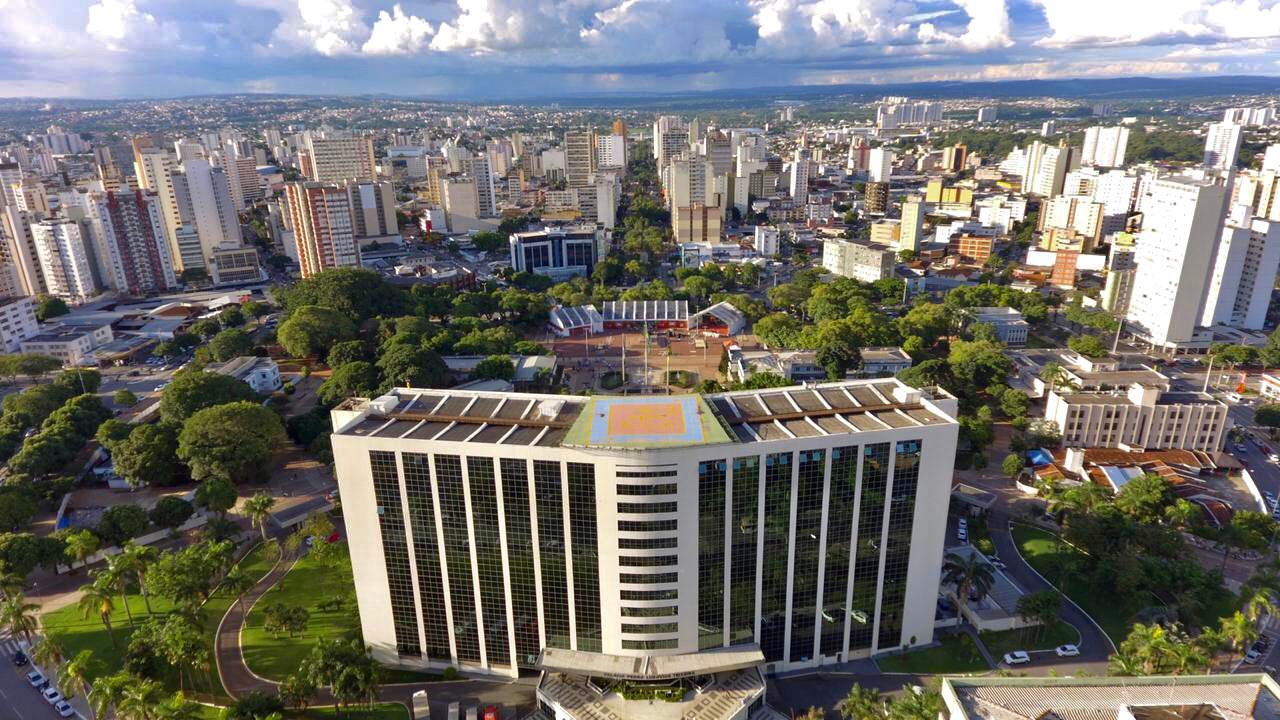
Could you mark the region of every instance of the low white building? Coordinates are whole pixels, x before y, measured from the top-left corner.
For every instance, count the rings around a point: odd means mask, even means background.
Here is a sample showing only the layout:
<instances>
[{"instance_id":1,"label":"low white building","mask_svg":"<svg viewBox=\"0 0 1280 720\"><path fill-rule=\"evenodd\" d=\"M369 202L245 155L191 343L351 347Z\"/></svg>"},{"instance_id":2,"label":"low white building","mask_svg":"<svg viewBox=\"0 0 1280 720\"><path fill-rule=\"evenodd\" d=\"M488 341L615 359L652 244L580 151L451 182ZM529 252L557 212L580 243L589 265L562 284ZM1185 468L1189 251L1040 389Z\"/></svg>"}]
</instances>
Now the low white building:
<instances>
[{"instance_id":1,"label":"low white building","mask_svg":"<svg viewBox=\"0 0 1280 720\"><path fill-rule=\"evenodd\" d=\"M1026 344L1029 330L1029 326L1018 310L1004 307L979 307L967 309L965 313L969 319L969 324L981 323L990 325L994 328L997 338L1003 343L1011 347L1020 347Z\"/></svg>"},{"instance_id":2,"label":"low white building","mask_svg":"<svg viewBox=\"0 0 1280 720\"><path fill-rule=\"evenodd\" d=\"M206 371L236 378L246 383L257 393L266 395L281 390L283 386L277 363L268 357L240 356L222 363L213 364L206 367Z\"/></svg>"},{"instance_id":3,"label":"low white building","mask_svg":"<svg viewBox=\"0 0 1280 720\"><path fill-rule=\"evenodd\" d=\"M1165 392L1160 387L1134 382L1123 392L1080 392L1070 393L1050 392L1046 404L1045 418L1054 423L1061 432L1064 446L1092 448L1109 447L1125 449L1179 449L1212 452L1219 450L1231 425L1226 405L1207 394L1196 392Z\"/></svg>"},{"instance_id":4,"label":"low white building","mask_svg":"<svg viewBox=\"0 0 1280 720\"><path fill-rule=\"evenodd\" d=\"M862 365L858 374L864 377L881 377L892 376L903 370L910 368L913 364L912 358L900 347L867 347L861 349L860 353L862 361Z\"/></svg>"},{"instance_id":5,"label":"low white building","mask_svg":"<svg viewBox=\"0 0 1280 720\"><path fill-rule=\"evenodd\" d=\"M58 326L40 333L20 343L21 353L44 355L59 359L67 366L95 363L92 350L111 341L115 337L109 324L97 326Z\"/></svg>"},{"instance_id":6,"label":"low white building","mask_svg":"<svg viewBox=\"0 0 1280 720\"><path fill-rule=\"evenodd\" d=\"M842 239L829 239L823 243L822 266L833 274L868 283L892 277L896 263L896 252L890 246L856 242Z\"/></svg>"}]
</instances>

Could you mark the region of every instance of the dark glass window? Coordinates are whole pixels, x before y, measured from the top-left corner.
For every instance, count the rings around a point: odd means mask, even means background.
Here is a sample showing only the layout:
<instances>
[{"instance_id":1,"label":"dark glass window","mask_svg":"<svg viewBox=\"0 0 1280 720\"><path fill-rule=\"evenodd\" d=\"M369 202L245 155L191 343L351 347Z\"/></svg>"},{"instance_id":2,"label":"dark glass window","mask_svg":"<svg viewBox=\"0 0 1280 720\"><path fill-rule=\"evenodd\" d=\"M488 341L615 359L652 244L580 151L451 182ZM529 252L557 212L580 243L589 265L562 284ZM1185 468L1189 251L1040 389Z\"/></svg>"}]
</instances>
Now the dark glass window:
<instances>
[{"instance_id":1,"label":"dark glass window","mask_svg":"<svg viewBox=\"0 0 1280 720\"><path fill-rule=\"evenodd\" d=\"M698 607L699 649L712 648L724 645L724 600L725 524L726 460L699 462L699 551L698 574L699 600Z\"/></svg>"},{"instance_id":2,"label":"dark glass window","mask_svg":"<svg viewBox=\"0 0 1280 720\"><path fill-rule=\"evenodd\" d=\"M766 455L765 482L766 501L765 506L761 616L761 649L768 663L784 660L785 646L788 550L790 521L792 460L791 452Z\"/></svg>"},{"instance_id":3,"label":"dark glass window","mask_svg":"<svg viewBox=\"0 0 1280 720\"><path fill-rule=\"evenodd\" d=\"M636 513L640 514L661 513L672 513L677 512L677 502L671 502L639 503L633 502L620 502L618 505L618 513Z\"/></svg>"},{"instance_id":4,"label":"dark glass window","mask_svg":"<svg viewBox=\"0 0 1280 720\"><path fill-rule=\"evenodd\" d=\"M500 462L501 482L505 518L514 630L516 643L518 665L531 666L536 663L540 648L535 581L528 479L526 460L503 458Z\"/></svg>"},{"instance_id":5,"label":"dark glass window","mask_svg":"<svg viewBox=\"0 0 1280 720\"><path fill-rule=\"evenodd\" d=\"M646 471L629 471L619 470L614 473L619 478L643 478L666 477L674 477L678 474L676 470Z\"/></svg>"},{"instance_id":6,"label":"dark glass window","mask_svg":"<svg viewBox=\"0 0 1280 720\"><path fill-rule=\"evenodd\" d=\"M733 459L732 488L732 507L730 581L730 644L752 642L755 630L756 568L757 560L759 463L758 455Z\"/></svg>"},{"instance_id":7,"label":"dark glass window","mask_svg":"<svg viewBox=\"0 0 1280 720\"><path fill-rule=\"evenodd\" d=\"M392 616L398 651L401 655L421 657L421 652L414 600L415 592L411 574L395 454L387 451L370 451L369 455L376 501L378 506L379 523L392 610Z\"/></svg>"},{"instance_id":8,"label":"dark glass window","mask_svg":"<svg viewBox=\"0 0 1280 720\"><path fill-rule=\"evenodd\" d=\"M874 627L879 567L888 475L889 443L878 443L863 447L862 489L858 505L858 523L855 544L854 573L852 603L850 611L850 651L871 650Z\"/></svg>"},{"instance_id":9,"label":"dark glass window","mask_svg":"<svg viewBox=\"0 0 1280 720\"><path fill-rule=\"evenodd\" d=\"M678 486L674 483L662 483L664 484L648 485L623 484L617 485L617 494L621 496L643 496L676 494L678 491Z\"/></svg>"},{"instance_id":10,"label":"dark glass window","mask_svg":"<svg viewBox=\"0 0 1280 720\"><path fill-rule=\"evenodd\" d=\"M850 557L849 553L857 478L858 446L832 448L823 592L820 651L823 655L832 656L842 651L846 621L846 597Z\"/></svg>"},{"instance_id":11,"label":"dark glass window","mask_svg":"<svg viewBox=\"0 0 1280 720\"><path fill-rule=\"evenodd\" d=\"M451 656L447 625L439 620L447 617L443 590L444 584L437 540L434 506L430 482L430 466L429 455L404 452L402 456L418 579L419 595L422 611L422 625L426 633L427 655L433 659L450 662Z\"/></svg>"},{"instance_id":12,"label":"dark glass window","mask_svg":"<svg viewBox=\"0 0 1280 720\"><path fill-rule=\"evenodd\" d=\"M632 590L624 589L620 590L620 599L627 601L647 601L674 600L678 599L678 589L651 590Z\"/></svg>"},{"instance_id":13,"label":"dark glass window","mask_svg":"<svg viewBox=\"0 0 1280 720\"><path fill-rule=\"evenodd\" d=\"M678 582L678 572L665 572L663 573L620 573L620 582L624 584L666 584Z\"/></svg>"},{"instance_id":14,"label":"dark glass window","mask_svg":"<svg viewBox=\"0 0 1280 720\"><path fill-rule=\"evenodd\" d=\"M671 519L667 520L643 521L636 521L618 520L618 530L621 532L658 532L675 531L677 528L677 519Z\"/></svg>"},{"instance_id":15,"label":"dark glass window","mask_svg":"<svg viewBox=\"0 0 1280 720\"><path fill-rule=\"evenodd\" d=\"M915 501L919 475L919 465L922 443L919 439L897 442L891 493L880 615L877 649L886 650L898 647L910 640L902 638L902 626L910 553Z\"/></svg>"},{"instance_id":16,"label":"dark glass window","mask_svg":"<svg viewBox=\"0 0 1280 720\"><path fill-rule=\"evenodd\" d=\"M790 662L802 662L812 659L814 648L818 566L820 547L819 543L822 521L825 450L810 450L799 452L798 485L796 503L796 520L792 599Z\"/></svg>"},{"instance_id":17,"label":"dark glass window","mask_svg":"<svg viewBox=\"0 0 1280 720\"><path fill-rule=\"evenodd\" d=\"M542 579L544 621L547 647L570 649L570 636L566 563L560 464L558 462L534 460L534 471L537 511L539 557Z\"/></svg>"},{"instance_id":18,"label":"dark glass window","mask_svg":"<svg viewBox=\"0 0 1280 720\"><path fill-rule=\"evenodd\" d=\"M600 608L594 465L568 462L567 467L570 519L570 534L573 563L574 606L577 635L577 651L598 652L602 650Z\"/></svg>"},{"instance_id":19,"label":"dark glass window","mask_svg":"<svg viewBox=\"0 0 1280 720\"><path fill-rule=\"evenodd\" d=\"M677 547L678 543L678 537L648 538L640 538L620 537L618 543L618 547L623 550L632 549L672 549Z\"/></svg>"},{"instance_id":20,"label":"dark glass window","mask_svg":"<svg viewBox=\"0 0 1280 720\"><path fill-rule=\"evenodd\" d=\"M484 457L467 457L467 469L473 515L474 538L485 636L485 653L488 664L510 666L511 662L505 601L506 597L504 568L498 521L496 490L493 459Z\"/></svg>"},{"instance_id":21,"label":"dark glass window","mask_svg":"<svg viewBox=\"0 0 1280 720\"><path fill-rule=\"evenodd\" d=\"M458 456L436 455L434 459L442 525L444 536L450 595L453 612L454 633L458 656L462 662L480 663L479 639L470 561L470 543L465 503L461 462Z\"/></svg>"},{"instance_id":22,"label":"dark glass window","mask_svg":"<svg viewBox=\"0 0 1280 720\"><path fill-rule=\"evenodd\" d=\"M678 565L678 556L674 555L662 555L660 556L621 556L619 559L619 565L628 567L657 567Z\"/></svg>"},{"instance_id":23,"label":"dark glass window","mask_svg":"<svg viewBox=\"0 0 1280 720\"><path fill-rule=\"evenodd\" d=\"M622 632L629 634L654 634L673 633L678 631L678 623L672 622L668 623L655 623L651 624L631 623L626 623L622 624Z\"/></svg>"},{"instance_id":24,"label":"dark glass window","mask_svg":"<svg viewBox=\"0 0 1280 720\"><path fill-rule=\"evenodd\" d=\"M672 605L667 606L647 607L635 607L625 606L621 607L621 616L626 617L663 617L674 616L678 614L678 606Z\"/></svg>"},{"instance_id":25,"label":"dark glass window","mask_svg":"<svg viewBox=\"0 0 1280 720\"><path fill-rule=\"evenodd\" d=\"M652 650L675 649L678 647L678 639L674 639L651 640L622 640L622 645L623 649L634 650Z\"/></svg>"}]
</instances>

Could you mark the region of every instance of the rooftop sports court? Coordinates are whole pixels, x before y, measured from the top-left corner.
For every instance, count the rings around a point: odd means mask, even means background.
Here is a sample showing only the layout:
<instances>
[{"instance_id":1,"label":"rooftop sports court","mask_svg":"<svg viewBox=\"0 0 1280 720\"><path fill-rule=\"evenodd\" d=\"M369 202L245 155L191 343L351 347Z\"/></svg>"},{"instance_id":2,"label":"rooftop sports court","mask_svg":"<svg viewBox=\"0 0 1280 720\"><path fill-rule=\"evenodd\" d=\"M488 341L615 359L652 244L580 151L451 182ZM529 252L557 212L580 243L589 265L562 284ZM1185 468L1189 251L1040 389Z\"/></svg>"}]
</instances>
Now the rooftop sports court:
<instances>
[{"instance_id":1,"label":"rooftop sports court","mask_svg":"<svg viewBox=\"0 0 1280 720\"><path fill-rule=\"evenodd\" d=\"M601 447L648 448L727 442L732 441L706 403L697 395L670 396L593 397L566 437L565 444Z\"/></svg>"}]
</instances>

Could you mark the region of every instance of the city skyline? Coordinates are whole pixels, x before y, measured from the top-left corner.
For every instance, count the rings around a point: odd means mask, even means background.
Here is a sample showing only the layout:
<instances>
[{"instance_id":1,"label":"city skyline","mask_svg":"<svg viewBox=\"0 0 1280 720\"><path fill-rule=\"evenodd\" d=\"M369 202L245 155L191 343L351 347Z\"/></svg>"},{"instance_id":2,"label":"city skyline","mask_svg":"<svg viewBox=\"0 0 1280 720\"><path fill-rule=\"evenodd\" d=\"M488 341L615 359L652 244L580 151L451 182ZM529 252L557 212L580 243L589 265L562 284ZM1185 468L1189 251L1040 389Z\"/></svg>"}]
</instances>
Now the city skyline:
<instances>
[{"instance_id":1,"label":"city skyline","mask_svg":"<svg viewBox=\"0 0 1280 720\"><path fill-rule=\"evenodd\" d=\"M1275 75L1280 9L1249 0L1108 5L1057 0L932 0L914 3L885 0L719 0L695 3L672 0L583 0L571 3L510 0L413 1L367 0L242 0L232 3L177 3L166 0L3 0L0 56L9 68L0 96L127 98L239 92L384 93L411 96L510 98L870 83L1224 74Z\"/></svg>"}]
</instances>

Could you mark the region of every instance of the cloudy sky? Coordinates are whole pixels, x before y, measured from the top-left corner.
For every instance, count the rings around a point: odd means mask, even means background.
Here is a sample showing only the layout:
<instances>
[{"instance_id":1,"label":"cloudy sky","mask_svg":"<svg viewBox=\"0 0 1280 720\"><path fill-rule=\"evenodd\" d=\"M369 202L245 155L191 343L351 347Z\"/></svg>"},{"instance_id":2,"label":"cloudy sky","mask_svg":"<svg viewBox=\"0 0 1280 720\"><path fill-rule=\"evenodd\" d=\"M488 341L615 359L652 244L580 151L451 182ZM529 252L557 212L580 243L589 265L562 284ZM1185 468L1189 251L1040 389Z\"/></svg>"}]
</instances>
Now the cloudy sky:
<instances>
[{"instance_id":1,"label":"cloudy sky","mask_svg":"<svg viewBox=\"0 0 1280 720\"><path fill-rule=\"evenodd\" d=\"M371 93L467 98L489 98L714 89L770 85L1203 74L1280 74L1280 0L400 0L0 0L0 96L155 97L232 92Z\"/></svg>"}]
</instances>

